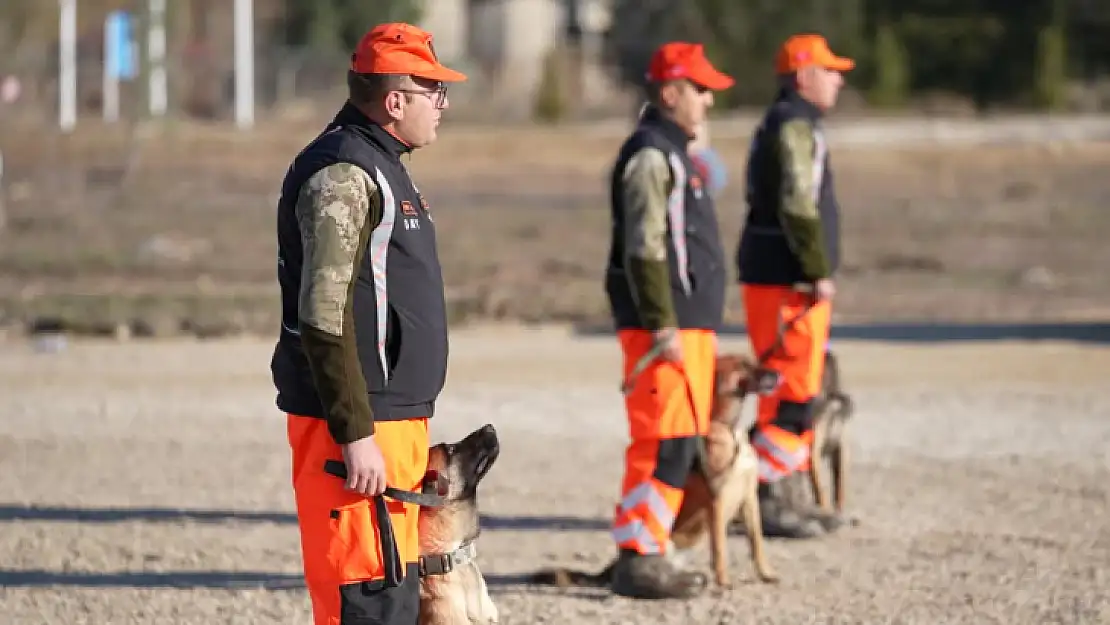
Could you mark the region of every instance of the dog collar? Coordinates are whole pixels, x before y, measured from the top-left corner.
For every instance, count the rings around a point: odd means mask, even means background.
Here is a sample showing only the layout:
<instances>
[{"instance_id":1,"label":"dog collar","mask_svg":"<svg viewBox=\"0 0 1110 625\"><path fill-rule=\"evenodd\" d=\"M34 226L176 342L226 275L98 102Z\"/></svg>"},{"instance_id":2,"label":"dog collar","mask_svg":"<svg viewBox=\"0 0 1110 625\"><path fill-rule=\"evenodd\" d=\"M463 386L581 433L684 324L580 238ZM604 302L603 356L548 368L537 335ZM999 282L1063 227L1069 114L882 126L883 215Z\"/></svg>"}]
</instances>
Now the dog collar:
<instances>
[{"instance_id":1,"label":"dog collar","mask_svg":"<svg viewBox=\"0 0 1110 625\"><path fill-rule=\"evenodd\" d=\"M420 556L419 561L420 578L432 575L444 575L453 571L456 567L464 565L476 559L476 547L474 542L468 542L451 552L443 554L435 554Z\"/></svg>"}]
</instances>

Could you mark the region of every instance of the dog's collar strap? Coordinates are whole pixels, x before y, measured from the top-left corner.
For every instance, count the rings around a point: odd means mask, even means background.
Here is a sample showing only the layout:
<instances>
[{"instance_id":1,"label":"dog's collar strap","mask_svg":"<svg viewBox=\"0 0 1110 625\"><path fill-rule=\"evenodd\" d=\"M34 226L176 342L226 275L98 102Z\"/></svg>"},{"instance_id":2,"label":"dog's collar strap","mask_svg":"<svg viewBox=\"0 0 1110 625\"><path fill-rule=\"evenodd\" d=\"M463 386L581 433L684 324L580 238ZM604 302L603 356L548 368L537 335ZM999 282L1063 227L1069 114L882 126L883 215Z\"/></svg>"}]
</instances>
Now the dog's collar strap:
<instances>
[{"instance_id":1,"label":"dog's collar strap","mask_svg":"<svg viewBox=\"0 0 1110 625\"><path fill-rule=\"evenodd\" d=\"M431 575L443 575L449 573L459 566L464 565L476 559L476 547L474 542L464 544L454 551L444 554L436 554L420 556L419 561L420 576L425 577Z\"/></svg>"}]
</instances>

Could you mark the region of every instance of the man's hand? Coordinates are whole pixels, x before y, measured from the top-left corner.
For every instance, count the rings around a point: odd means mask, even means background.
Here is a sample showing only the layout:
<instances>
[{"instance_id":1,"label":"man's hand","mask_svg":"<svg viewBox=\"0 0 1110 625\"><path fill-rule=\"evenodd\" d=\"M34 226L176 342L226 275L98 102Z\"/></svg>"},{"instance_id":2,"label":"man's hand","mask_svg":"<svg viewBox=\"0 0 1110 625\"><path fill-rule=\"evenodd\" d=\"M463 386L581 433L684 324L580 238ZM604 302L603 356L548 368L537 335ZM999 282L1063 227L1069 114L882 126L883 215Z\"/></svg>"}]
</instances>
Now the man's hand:
<instances>
[{"instance_id":1,"label":"man's hand","mask_svg":"<svg viewBox=\"0 0 1110 625\"><path fill-rule=\"evenodd\" d=\"M653 332L653 336L654 340L657 345L662 344L665 346L660 355L662 359L677 363L681 363L683 356L681 342L676 328L662 328Z\"/></svg>"},{"instance_id":2,"label":"man's hand","mask_svg":"<svg viewBox=\"0 0 1110 625\"><path fill-rule=\"evenodd\" d=\"M814 287L814 297L818 300L831 300L835 295L836 290L833 280L829 278L824 278L816 281Z\"/></svg>"},{"instance_id":3,"label":"man's hand","mask_svg":"<svg viewBox=\"0 0 1110 625\"><path fill-rule=\"evenodd\" d=\"M346 486L348 490L370 497L377 496L384 492L387 485L385 472L384 459L373 437L369 436L341 446L344 461L348 475Z\"/></svg>"}]
</instances>

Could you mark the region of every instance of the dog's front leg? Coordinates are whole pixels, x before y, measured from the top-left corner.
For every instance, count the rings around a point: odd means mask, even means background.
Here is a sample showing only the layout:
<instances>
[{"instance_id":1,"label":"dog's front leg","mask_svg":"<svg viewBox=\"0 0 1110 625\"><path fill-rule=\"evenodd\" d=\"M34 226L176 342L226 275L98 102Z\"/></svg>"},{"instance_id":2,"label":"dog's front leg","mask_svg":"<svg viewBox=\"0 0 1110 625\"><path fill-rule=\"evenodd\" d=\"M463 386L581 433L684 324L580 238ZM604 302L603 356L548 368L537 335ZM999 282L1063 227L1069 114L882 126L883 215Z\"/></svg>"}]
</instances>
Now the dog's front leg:
<instances>
[{"instance_id":1,"label":"dog's front leg","mask_svg":"<svg viewBox=\"0 0 1110 625\"><path fill-rule=\"evenodd\" d=\"M727 555L727 515L728 511L721 503L720 497L710 497L710 531L711 563L714 573L717 586L721 588L727 588L730 584L727 571L729 562Z\"/></svg>"},{"instance_id":2,"label":"dog's front leg","mask_svg":"<svg viewBox=\"0 0 1110 625\"><path fill-rule=\"evenodd\" d=\"M758 481L754 480L747 496L744 501L741 509L744 520L744 525L749 542L752 560L760 580L766 583L775 583L780 580L768 563L764 547L764 539L761 521L760 507L758 497Z\"/></svg>"},{"instance_id":3,"label":"dog's front leg","mask_svg":"<svg viewBox=\"0 0 1110 625\"><path fill-rule=\"evenodd\" d=\"M818 416L814 423L813 438L810 449L809 469L808 473L816 504L821 510L831 510L829 495L825 480L822 474L824 469L824 461L823 454L827 439L830 415L826 413Z\"/></svg>"}]
</instances>

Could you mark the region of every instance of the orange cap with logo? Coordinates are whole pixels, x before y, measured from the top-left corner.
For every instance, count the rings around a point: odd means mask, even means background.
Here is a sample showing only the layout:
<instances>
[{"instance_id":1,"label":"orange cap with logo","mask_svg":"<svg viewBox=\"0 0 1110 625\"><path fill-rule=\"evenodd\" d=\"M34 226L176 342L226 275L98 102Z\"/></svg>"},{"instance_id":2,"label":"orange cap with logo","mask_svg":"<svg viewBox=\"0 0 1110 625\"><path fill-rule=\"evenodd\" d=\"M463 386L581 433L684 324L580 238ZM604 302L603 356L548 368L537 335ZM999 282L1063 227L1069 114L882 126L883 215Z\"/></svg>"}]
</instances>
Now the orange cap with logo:
<instances>
[{"instance_id":1,"label":"orange cap with logo","mask_svg":"<svg viewBox=\"0 0 1110 625\"><path fill-rule=\"evenodd\" d=\"M814 65L828 69L842 72L851 70L855 67L855 63L852 59L835 55L831 50L826 39L820 35L812 34L799 34L788 38L781 47L776 56L775 67L777 73L782 74L793 73L805 67Z\"/></svg>"},{"instance_id":2,"label":"orange cap with logo","mask_svg":"<svg viewBox=\"0 0 1110 625\"><path fill-rule=\"evenodd\" d=\"M457 82L467 80L465 75L442 65L435 54L431 34L410 24L397 22L378 25L362 37L352 55L350 69L359 74L394 74L407 75L442 82Z\"/></svg>"},{"instance_id":3,"label":"orange cap with logo","mask_svg":"<svg viewBox=\"0 0 1110 625\"><path fill-rule=\"evenodd\" d=\"M651 58L647 75L648 81L656 83L671 80L686 79L707 89L716 90L729 89L734 83L733 78L717 70L705 55L703 45L685 42L668 42L659 47Z\"/></svg>"}]
</instances>

